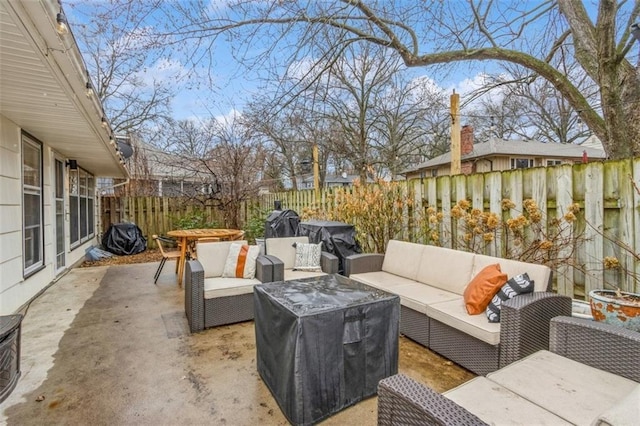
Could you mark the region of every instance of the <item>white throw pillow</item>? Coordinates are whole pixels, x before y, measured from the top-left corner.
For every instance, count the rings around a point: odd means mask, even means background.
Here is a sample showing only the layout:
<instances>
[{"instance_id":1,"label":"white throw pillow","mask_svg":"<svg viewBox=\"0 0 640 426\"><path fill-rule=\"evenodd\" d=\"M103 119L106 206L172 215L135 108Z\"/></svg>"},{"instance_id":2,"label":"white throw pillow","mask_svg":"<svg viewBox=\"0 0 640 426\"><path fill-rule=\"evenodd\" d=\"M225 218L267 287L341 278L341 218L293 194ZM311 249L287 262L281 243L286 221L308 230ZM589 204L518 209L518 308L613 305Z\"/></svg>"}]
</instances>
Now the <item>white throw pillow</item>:
<instances>
[{"instance_id":1,"label":"white throw pillow","mask_svg":"<svg viewBox=\"0 0 640 426\"><path fill-rule=\"evenodd\" d=\"M241 243L232 243L229 249L229 253L226 260L222 276L223 277L254 279L256 270L256 261L260 251L260 247L256 245L249 245Z\"/></svg>"},{"instance_id":2,"label":"white throw pillow","mask_svg":"<svg viewBox=\"0 0 640 426\"><path fill-rule=\"evenodd\" d=\"M296 252L294 266L293 270L319 272L321 272L321 261L322 243L315 244L311 243L296 243Z\"/></svg>"}]
</instances>

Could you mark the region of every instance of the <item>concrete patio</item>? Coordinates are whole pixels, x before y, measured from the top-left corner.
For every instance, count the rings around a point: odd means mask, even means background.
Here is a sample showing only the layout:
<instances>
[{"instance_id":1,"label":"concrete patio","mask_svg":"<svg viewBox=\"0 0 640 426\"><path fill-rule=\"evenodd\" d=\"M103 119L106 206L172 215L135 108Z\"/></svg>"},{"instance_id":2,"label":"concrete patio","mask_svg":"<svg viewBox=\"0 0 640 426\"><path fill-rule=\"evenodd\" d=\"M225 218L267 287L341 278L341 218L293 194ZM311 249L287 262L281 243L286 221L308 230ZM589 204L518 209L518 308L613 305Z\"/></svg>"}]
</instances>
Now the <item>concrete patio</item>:
<instances>
[{"instance_id":1,"label":"concrete patio","mask_svg":"<svg viewBox=\"0 0 640 426\"><path fill-rule=\"evenodd\" d=\"M201 333L189 334L184 309L183 290L177 287L172 265L166 266L156 286L152 279L157 263L140 264L73 269L45 291L27 308L22 327L21 377L15 390L0 406L0 423L12 425L59 424L172 424L287 425L287 421L256 371L254 325L249 322L209 329ZM440 391L444 391L471 379L473 374L401 336L399 371ZM325 420L322 424L331 425L353 424L376 425L377 397L371 397Z\"/></svg>"}]
</instances>

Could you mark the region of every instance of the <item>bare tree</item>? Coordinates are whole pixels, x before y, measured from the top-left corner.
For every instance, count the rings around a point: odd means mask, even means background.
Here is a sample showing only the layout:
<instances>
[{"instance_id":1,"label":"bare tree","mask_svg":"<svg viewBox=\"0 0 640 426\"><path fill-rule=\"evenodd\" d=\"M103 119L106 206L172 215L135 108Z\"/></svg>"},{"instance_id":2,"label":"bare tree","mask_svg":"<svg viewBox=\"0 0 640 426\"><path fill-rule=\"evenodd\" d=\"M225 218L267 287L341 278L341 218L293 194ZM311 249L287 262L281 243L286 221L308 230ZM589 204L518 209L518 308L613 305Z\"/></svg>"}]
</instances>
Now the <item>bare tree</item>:
<instances>
[{"instance_id":1,"label":"bare tree","mask_svg":"<svg viewBox=\"0 0 640 426\"><path fill-rule=\"evenodd\" d=\"M367 45L359 46L349 45L343 52L344 56L329 67L324 81L320 83L316 89L321 97L320 113L333 123L334 127L339 129L340 137L332 141L332 147L338 155L351 163L362 181L366 180L374 165L380 157L375 151L373 139L377 126L383 128L383 121L389 119L382 107L375 107L384 102L385 92L392 88L393 76L399 72L400 63L395 59L390 57L381 49ZM379 144L387 147L389 140L387 139Z\"/></svg>"},{"instance_id":2,"label":"bare tree","mask_svg":"<svg viewBox=\"0 0 640 426\"><path fill-rule=\"evenodd\" d=\"M464 6L448 2L396 2L341 0L326 2L272 1L260 2L232 1L227 8L217 9L215 16L203 17L203 8L196 2L179 9L179 25L168 29L172 42L189 39L210 45L218 35L231 33L246 44L236 44L236 52L244 59L262 60L275 52L290 59L307 55L312 47L323 43L332 47L327 55L341 55L346 45L360 42L373 43L395 51L408 67L437 65L468 61L502 61L521 65L548 81L568 102L586 124L602 141L609 156L619 158L640 154L640 86L637 81L637 71L628 59L634 40L630 35L630 26L640 15L640 1L599 0L597 4L596 17L593 21L585 4L575 0L548 0L540 2L485 2L481 0L470 0ZM574 54L576 61L598 87L600 103L594 106L573 80L551 62L561 46ZM274 42L262 50L262 56L250 58L242 53L246 47L257 44L264 46L264 39ZM332 39L324 39L328 33Z\"/></svg>"},{"instance_id":3,"label":"bare tree","mask_svg":"<svg viewBox=\"0 0 640 426\"><path fill-rule=\"evenodd\" d=\"M256 196L263 176L265 152L262 147L251 135L245 126L240 113L233 113L224 119L211 119L204 123L195 123L191 121L181 121L171 130L165 150L171 153L173 163L181 168L184 174L190 176L192 181L199 181L201 190L197 198L218 208L222 213L226 227L239 228L241 202Z\"/></svg>"},{"instance_id":4,"label":"bare tree","mask_svg":"<svg viewBox=\"0 0 640 426\"><path fill-rule=\"evenodd\" d=\"M373 124L375 130L372 137L372 144L379 158L379 163L385 171L378 174L382 175L388 172L392 179L406 166L423 161L424 157L432 157L433 144L436 139L435 135L442 131L448 148L449 142L449 125L442 112L447 110L444 93L436 88L429 79L423 77L408 81L403 73L397 72L392 75L390 83L373 103L376 119ZM440 123L444 124L446 120L446 130Z\"/></svg>"},{"instance_id":5,"label":"bare tree","mask_svg":"<svg viewBox=\"0 0 640 426\"><path fill-rule=\"evenodd\" d=\"M518 137L546 142L571 143L587 136L591 133L583 124L579 114L569 103L548 81L539 78L528 70L517 65L503 64L504 72L496 76L486 75L482 87L470 93L467 102L474 106L470 107L469 120L477 131L479 140L485 140L492 137L507 139ZM566 55L561 52L554 62L556 67L564 72L589 99L591 104L597 105L597 90L591 79L582 72L581 68Z\"/></svg>"},{"instance_id":6,"label":"bare tree","mask_svg":"<svg viewBox=\"0 0 640 426\"><path fill-rule=\"evenodd\" d=\"M254 137L258 135L262 136L265 149L269 150L272 154L270 161L274 167L280 170L280 178L291 182L293 190L297 190L298 177L301 163L310 157L308 147L313 141L307 140L303 127L303 123L306 119L304 115L304 109L301 109L300 102L288 102L285 107L278 108L279 112L274 114L274 100L261 96L250 103L245 115L245 125L250 128Z\"/></svg>"},{"instance_id":7,"label":"bare tree","mask_svg":"<svg viewBox=\"0 0 640 426\"><path fill-rule=\"evenodd\" d=\"M97 2L89 0L76 0L70 2L73 9L73 15L80 19L72 25L76 33L78 43L89 68L91 83L101 101L112 130L115 134L140 134L163 124L171 117L170 103L174 96L175 82L182 70L163 55L161 48L148 43L150 29L145 22L161 3L155 0L142 2L123 0L111 2Z\"/></svg>"}]
</instances>

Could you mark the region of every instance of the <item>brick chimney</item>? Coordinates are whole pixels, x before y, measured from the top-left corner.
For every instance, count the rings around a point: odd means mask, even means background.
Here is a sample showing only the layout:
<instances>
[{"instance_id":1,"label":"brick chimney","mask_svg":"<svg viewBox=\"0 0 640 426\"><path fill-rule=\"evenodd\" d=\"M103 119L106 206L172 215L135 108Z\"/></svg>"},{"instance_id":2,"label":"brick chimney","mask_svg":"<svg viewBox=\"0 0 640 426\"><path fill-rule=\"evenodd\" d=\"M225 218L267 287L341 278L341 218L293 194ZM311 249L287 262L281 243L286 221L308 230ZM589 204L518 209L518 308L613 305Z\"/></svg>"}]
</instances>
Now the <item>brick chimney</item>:
<instances>
[{"instance_id":1,"label":"brick chimney","mask_svg":"<svg viewBox=\"0 0 640 426\"><path fill-rule=\"evenodd\" d=\"M463 156L472 152L473 152L474 139L473 132L473 127L470 125L464 125L460 131L461 137L460 143L461 145L461 155Z\"/></svg>"}]
</instances>

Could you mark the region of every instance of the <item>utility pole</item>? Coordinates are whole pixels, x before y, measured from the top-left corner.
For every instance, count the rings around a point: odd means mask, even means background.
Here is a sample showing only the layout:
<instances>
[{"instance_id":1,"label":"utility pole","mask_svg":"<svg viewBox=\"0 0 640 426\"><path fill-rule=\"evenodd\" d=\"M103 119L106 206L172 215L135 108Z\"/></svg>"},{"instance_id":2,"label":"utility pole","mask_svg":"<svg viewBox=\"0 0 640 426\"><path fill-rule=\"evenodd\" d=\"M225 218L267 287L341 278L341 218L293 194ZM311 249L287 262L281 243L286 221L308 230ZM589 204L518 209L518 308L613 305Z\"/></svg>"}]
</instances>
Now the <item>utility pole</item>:
<instances>
[{"instance_id":1,"label":"utility pole","mask_svg":"<svg viewBox=\"0 0 640 426\"><path fill-rule=\"evenodd\" d=\"M318 157L319 159L318 151L318 147L317 143L313 143L313 166L314 180L315 200L318 208L320 200L319 175L319 164Z\"/></svg>"},{"instance_id":2,"label":"utility pole","mask_svg":"<svg viewBox=\"0 0 640 426\"><path fill-rule=\"evenodd\" d=\"M454 90L450 98L451 112L450 112L452 121L451 130L451 176L461 174L461 133L459 107L459 94L456 94Z\"/></svg>"}]
</instances>

